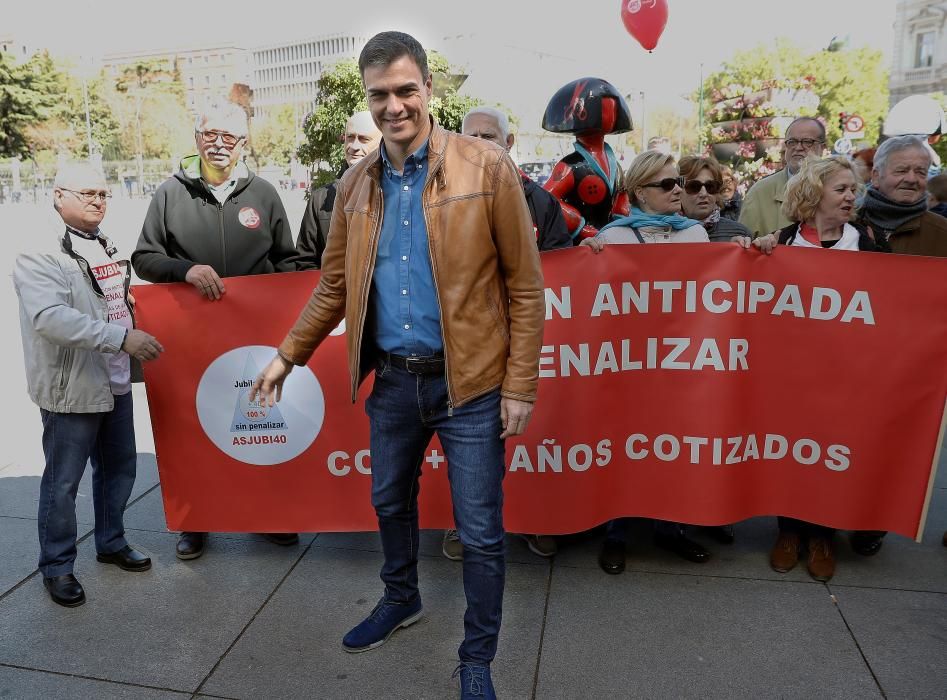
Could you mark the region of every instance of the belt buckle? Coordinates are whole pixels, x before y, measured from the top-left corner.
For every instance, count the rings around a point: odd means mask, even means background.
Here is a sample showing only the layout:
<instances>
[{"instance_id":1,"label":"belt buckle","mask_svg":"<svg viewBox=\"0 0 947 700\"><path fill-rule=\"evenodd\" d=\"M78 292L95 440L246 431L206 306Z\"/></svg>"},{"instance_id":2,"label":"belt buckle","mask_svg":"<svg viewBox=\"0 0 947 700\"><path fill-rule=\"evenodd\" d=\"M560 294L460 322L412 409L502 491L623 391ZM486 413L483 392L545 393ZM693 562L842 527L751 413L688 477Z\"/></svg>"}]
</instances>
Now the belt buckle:
<instances>
[{"instance_id":1,"label":"belt buckle","mask_svg":"<svg viewBox=\"0 0 947 700\"><path fill-rule=\"evenodd\" d=\"M428 373L428 368L439 359L426 357L409 357L411 356L405 358L405 369L410 373L421 375Z\"/></svg>"},{"instance_id":2,"label":"belt buckle","mask_svg":"<svg viewBox=\"0 0 947 700\"><path fill-rule=\"evenodd\" d=\"M423 374L423 369L427 361L423 358L413 357L405 357L405 368L409 373L418 374Z\"/></svg>"}]
</instances>

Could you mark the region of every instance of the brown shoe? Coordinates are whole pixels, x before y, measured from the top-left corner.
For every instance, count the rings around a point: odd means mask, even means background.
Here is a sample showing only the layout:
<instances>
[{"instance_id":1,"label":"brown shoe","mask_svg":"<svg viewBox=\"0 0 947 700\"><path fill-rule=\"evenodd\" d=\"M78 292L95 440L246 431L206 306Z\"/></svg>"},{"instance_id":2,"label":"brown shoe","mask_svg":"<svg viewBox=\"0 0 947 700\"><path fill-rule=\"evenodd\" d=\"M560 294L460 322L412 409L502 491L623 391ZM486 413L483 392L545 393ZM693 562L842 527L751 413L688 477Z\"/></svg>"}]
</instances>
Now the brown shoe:
<instances>
[{"instance_id":1,"label":"brown shoe","mask_svg":"<svg viewBox=\"0 0 947 700\"><path fill-rule=\"evenodd\" d=\"M770 563L772 568L779 573L785 573L793 569L799 560L800 541L798 533L779 531L777 540L772 549L770 555Z\"/></svg>"},{"instance_id":2,"label":"brown shoe","mask_svg":"<svg viewBox=\"0 0 947 700\"><path fill-rule=\"evenodd\" d=\"M808 545L809 553L807 568L810 574L813 578L819 581L825 582L831 579L835 571L835 565L834 548L830 539L818 536L814 536L809 539Z\"/></svg>"}]
</instances>

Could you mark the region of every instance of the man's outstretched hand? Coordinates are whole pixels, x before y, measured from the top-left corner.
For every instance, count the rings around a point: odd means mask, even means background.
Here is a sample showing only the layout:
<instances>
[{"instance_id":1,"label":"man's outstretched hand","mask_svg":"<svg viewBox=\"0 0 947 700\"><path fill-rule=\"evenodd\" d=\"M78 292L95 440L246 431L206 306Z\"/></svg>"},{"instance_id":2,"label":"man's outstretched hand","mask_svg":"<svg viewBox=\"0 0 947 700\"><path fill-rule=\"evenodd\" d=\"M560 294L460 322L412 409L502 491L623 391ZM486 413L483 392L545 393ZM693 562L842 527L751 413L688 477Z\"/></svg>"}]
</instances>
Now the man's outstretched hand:
<instances>
[{"instance_id":1,"label":"man's outstretched hand","mask_svg":"<svg viewBox=\"0 0 947 700\"><path fill-rule=\"evenodd\" d=\"M272 406L281 399L283 383L292 370L293 365L278 355L263 369L256 379L250 391L248 399L252 403L258 399L261 406Z\"/></svg>"}]
</instances>

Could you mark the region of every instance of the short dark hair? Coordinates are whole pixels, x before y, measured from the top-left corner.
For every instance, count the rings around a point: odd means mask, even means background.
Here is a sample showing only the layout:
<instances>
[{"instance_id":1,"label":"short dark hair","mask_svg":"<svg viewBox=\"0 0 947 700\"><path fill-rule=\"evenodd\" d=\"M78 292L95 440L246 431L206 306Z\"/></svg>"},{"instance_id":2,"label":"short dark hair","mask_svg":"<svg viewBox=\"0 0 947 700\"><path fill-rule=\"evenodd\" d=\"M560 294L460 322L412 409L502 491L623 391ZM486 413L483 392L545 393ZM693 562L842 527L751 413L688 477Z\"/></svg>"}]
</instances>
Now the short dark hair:
<instances>
[{"instance_id":1,"label":"short dark hair","mask_svg":"<svg viewBox=\"0 0 947 700\"><path fill-rule=\"evenodd\" d=\"M720 163L714 158L698 155L688 155L681 158L678 164L680 174L687 179L695 179L702 169L708 169L715 181L722 184L723 179L723 175Z\"/></svg>"},{"instance_id":2,"label":"short dark hair","mask_svg":"<svg viewBox=\"0 0 947 700\"><path fill-rule=\"evenodd\" d=\"M426 81L429 76L429 72L426 52L419 42L413 37L406 33L395 31L387 31L376 34L368 41L360 53L358 63L360 74L364 79L364 73L367 67L378 66L387 66L403 56L407 55L415 62L421 72L422 80Z\"/></svg>"}]
</instances>

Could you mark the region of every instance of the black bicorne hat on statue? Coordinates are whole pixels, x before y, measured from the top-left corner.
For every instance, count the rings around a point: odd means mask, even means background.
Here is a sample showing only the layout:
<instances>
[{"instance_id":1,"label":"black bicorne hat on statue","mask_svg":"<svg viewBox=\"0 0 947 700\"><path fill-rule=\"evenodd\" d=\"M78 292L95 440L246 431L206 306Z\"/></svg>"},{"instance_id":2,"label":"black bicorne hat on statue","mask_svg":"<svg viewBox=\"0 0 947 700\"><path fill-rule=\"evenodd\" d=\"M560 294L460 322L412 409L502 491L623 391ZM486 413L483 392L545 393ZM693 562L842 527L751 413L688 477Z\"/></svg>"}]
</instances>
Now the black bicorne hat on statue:
<instances>
[{"instance_id":1,"label":"black bicorne hat on statue","mask_svg":"<svg viewBox=\"0 0 947 700\"><path fill-rule=\"evenodd\" d=\"M627 103L624 98L612 84L600 78L586 77L568 83L555 93L548 104L542 122L543 130L559 133L578 133L602 128L602 98L610 96L616 98L617 108L615 127L608 133L620 133L632 130L632 121Z\"/></svg>"}]
</instances>

